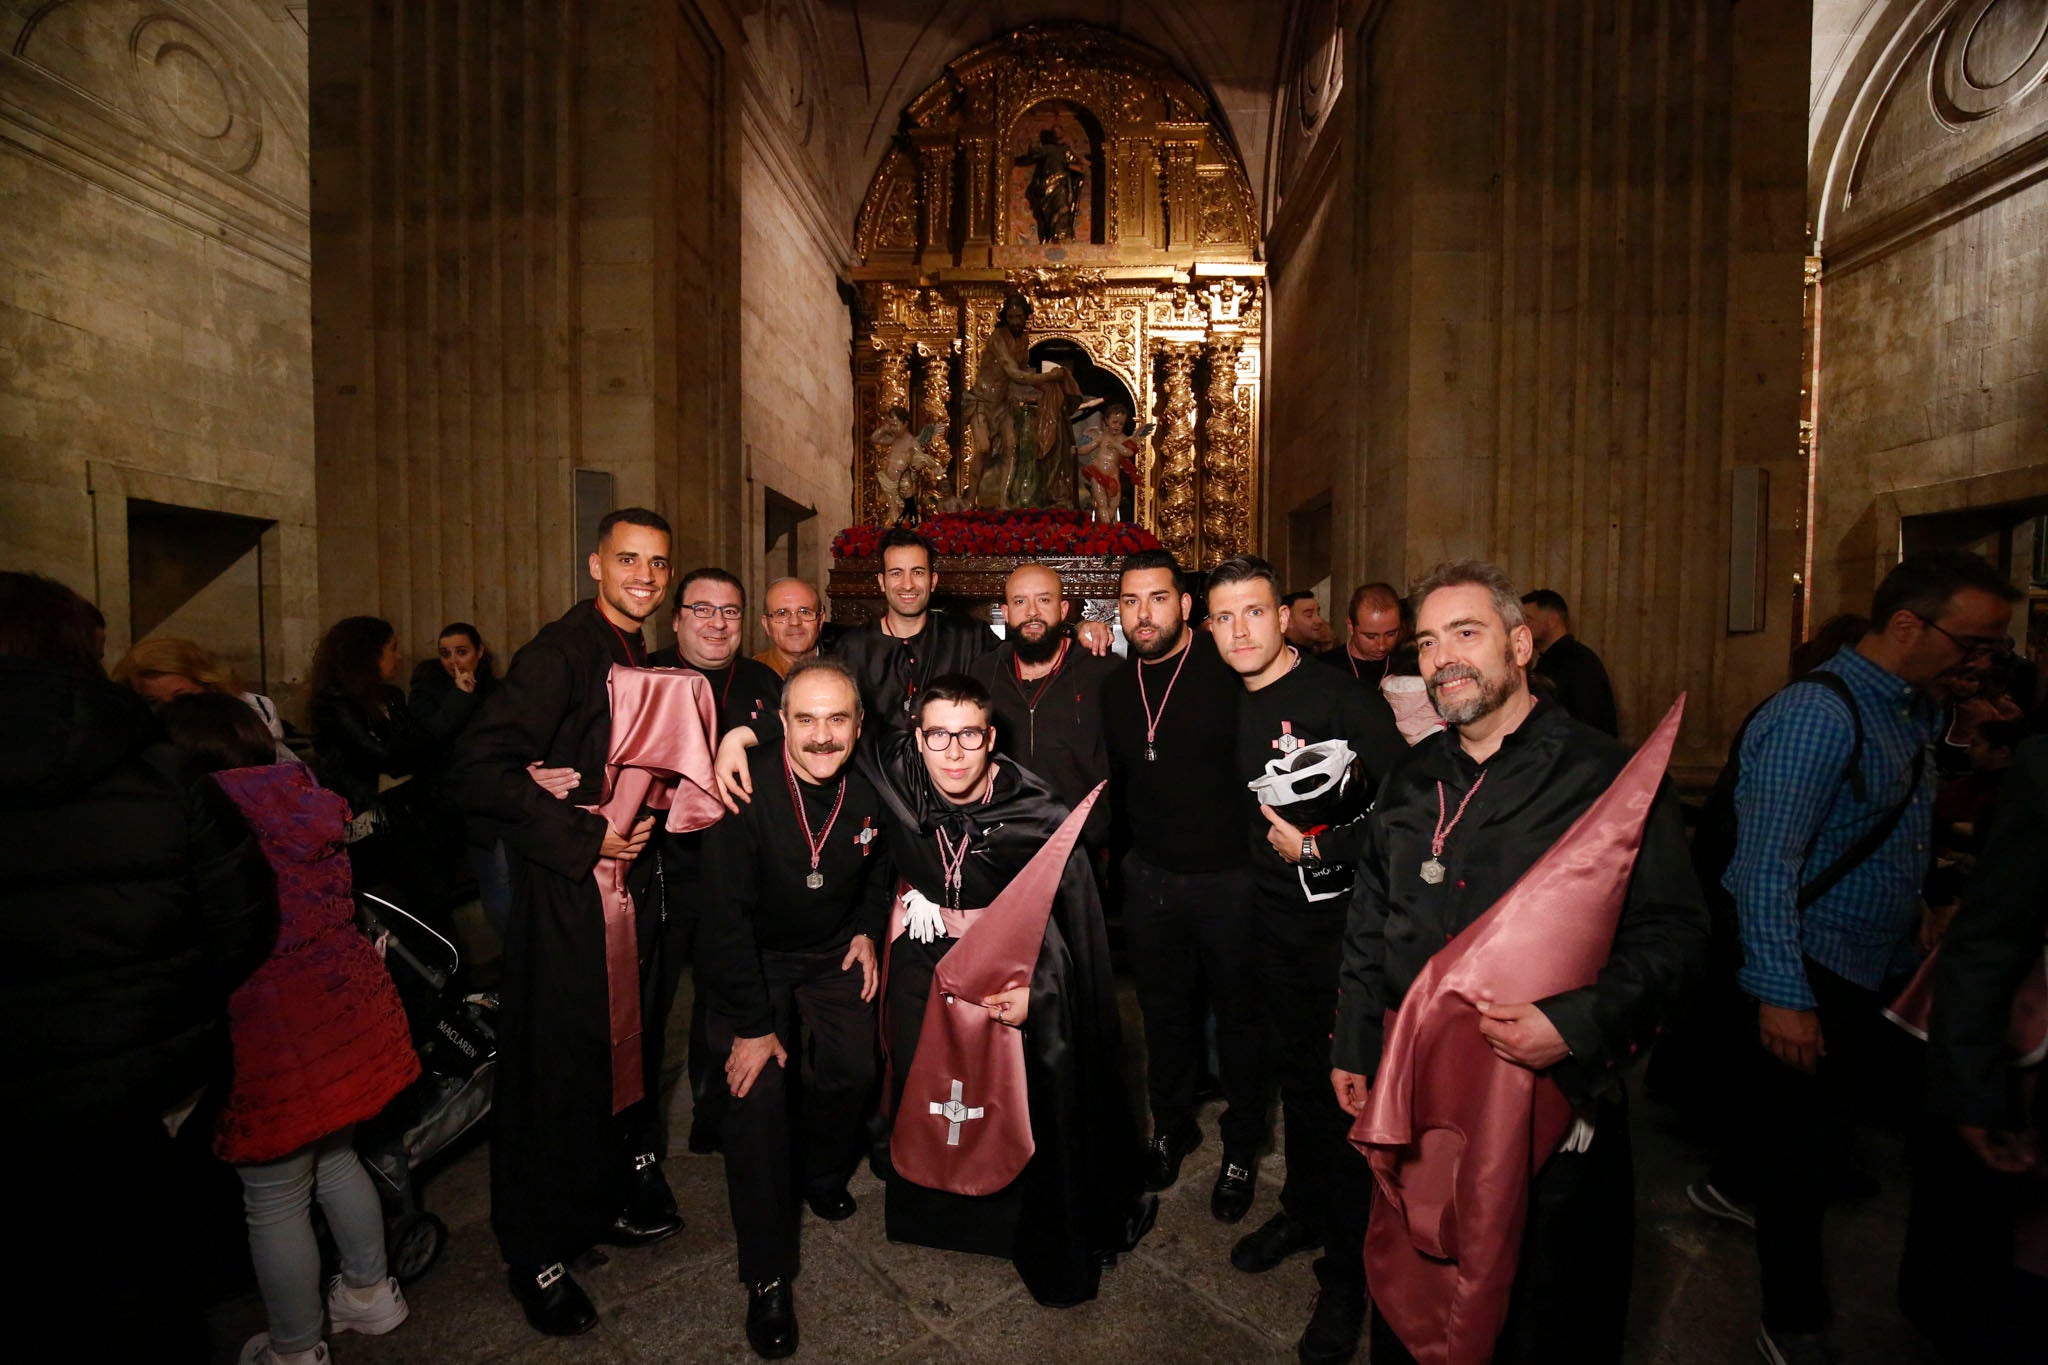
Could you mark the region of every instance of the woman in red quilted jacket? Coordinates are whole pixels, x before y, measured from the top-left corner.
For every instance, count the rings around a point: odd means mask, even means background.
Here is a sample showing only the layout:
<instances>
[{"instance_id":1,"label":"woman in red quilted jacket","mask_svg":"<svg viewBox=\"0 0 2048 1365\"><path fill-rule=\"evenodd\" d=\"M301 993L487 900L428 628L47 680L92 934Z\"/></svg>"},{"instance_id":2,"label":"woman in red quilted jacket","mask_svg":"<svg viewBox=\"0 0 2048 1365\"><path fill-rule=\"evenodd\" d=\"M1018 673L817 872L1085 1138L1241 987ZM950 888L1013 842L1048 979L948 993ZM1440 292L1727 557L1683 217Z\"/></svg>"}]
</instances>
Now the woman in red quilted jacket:
<instances>
[{"instance_id":1,"label":"woman in red quilted jacket","mask_svg":"<svg viewBox=\"0 0 2048 1365\"><path fill-rule=\"evenodd\" d=\"M320 786L302 765L275 763L274 739L238 697L207 693L176 698L160 713L172 740L210 772L247 821L275 875L281 928L269 957L229 999L234 1081L219 1120L214 1150L241 1175L252 1254L271 1327L244 1346L241 1365L325 1365L318 1249L310 1218L310 1201L316 1194L338 1244L342 1269L324 1298L333 1330L381 1334L398 1327L409 1310L387 1271L381 1210L374 1187L350 1143L352 1125L375 1115L420 1074L399 999L383 963L355 926L349 863L342 840L350 813L345 800Z\"/></svg>"}]
</instances>

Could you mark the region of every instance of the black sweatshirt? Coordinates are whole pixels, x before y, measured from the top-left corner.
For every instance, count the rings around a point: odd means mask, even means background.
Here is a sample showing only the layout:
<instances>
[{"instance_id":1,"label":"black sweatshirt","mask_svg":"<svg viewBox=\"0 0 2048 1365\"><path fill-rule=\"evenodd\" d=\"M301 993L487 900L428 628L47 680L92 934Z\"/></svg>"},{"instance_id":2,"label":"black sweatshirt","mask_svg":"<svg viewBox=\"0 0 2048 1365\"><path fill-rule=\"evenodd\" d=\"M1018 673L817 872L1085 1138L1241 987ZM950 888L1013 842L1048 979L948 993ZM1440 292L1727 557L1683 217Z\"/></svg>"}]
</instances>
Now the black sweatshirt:
<instances>
[{"instance_id":1,"label":"black sweatshirt","mask_svg":"<svg viewBox=\"0 0 2048 1365\"><path fill-rule=\"evenodd\" d=\"M1380 783L1407 751L1384 696L1354 679L1304 659L1288 673L1258 691L1246 690L1240 712L1236 748L1239 782L1248 783L1263 773L1268 762L1305 745L1332 739L1348 740L1360 766L1337 812L1304 826L1298 818L1289 820L1306 833L1314 831L1327 885L1311 893L1295 866L1284 861L1268 842L1270 825L1254 799L1250 812L1249 835L1256 883L1299 900L1349 887L1348 876L1340 877L1328 869L1356 864L1365 844L1364 816ZM1288 819L1288 809L1275 812Z\"/></svg>"},{"instance_id":2,"label":"black sweatshirt","mask_svg":"<svg viewBox=\"0 0 2048 1365\"><path fill-rule=\"evenodd\" d=\"M811 856L792 803L779 740L749 750L754 799L713 825L704 835L705 870L698 948L701 977L712 1009L731 1021L738 1036L757 1037L773 1029L773 1013L761 967L761 953L843 953L854 936L866 934L880 945L894 889L877 793L850 760L842 769L846 792L836 820L831 817L840 782L816 785L797 779L812 838L825 840L819 866L825 884L815 890L806 885Z\"/></svg>"},{"instance_id":3,"label":"black sweatshirt","mask_svg":"<svg viewBox=\"0 0 2048 1365\"><path fill-rule=\"evenodd\" d=\"M1191 638L1177 681L1174 674L1183 654L1153 662L1134 660L1107 677L1102 688L1103 725L1120 825L1129 830L1133 851L1153 866L1175 873L1217 872L1245 867L1249 854L1243 835L1247 819L1258 818L1256 803L1236 769L1239 710L1246 695L1242 680L1221 658L1207 630L1188 627ZM1153 746L1157 759L1146 761L1146 701L1158 720ZM1138 689L1139 669L1144 669L1144 699Z\"/></svg>"}]
</instances>

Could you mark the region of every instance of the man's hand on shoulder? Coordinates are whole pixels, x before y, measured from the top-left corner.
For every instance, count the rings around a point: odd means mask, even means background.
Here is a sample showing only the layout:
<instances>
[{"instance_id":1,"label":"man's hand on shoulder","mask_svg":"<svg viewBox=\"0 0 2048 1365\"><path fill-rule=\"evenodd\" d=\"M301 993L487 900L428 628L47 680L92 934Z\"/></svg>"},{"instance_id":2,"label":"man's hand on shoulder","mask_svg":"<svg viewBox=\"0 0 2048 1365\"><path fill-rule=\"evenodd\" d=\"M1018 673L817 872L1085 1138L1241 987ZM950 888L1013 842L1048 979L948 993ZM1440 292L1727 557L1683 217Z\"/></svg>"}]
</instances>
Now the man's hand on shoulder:
<instances>
[{"instance_id":1,"label":"man's hand on shoulder","mask_svg":"<svg viewBox=\"0 0 2048 1365\"><path fill-rule=\"evenodd\" d=\"M747 751L758 744L758 737L750 726L736 726L720 741L714 762L720 797L729 811L738 814L741 803L751 803L751 779Z\"/></svg>"},{"instance_id":2,"label":"man's hand on shoulder","mask_svg":"<svg viewBox=\"0 0 2048 1365\"><path fill-rule=\"evenodd\" d=\"M1106 622L1083 620L1074 626L1075 639L1091 654L1101 658L1109 653L1114 641L1114 631Z\"/></svg>"}]
</instances>

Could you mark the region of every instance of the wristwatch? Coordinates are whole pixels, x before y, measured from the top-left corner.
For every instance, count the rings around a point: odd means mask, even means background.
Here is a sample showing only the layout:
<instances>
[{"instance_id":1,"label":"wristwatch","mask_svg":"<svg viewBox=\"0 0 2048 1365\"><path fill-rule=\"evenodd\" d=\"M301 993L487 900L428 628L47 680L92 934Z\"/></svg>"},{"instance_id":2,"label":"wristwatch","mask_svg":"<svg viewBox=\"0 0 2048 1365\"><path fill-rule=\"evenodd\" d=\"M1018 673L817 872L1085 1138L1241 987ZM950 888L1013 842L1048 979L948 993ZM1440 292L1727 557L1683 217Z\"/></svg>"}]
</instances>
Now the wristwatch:
<instances>
[{"instance_id":1,"label":"wristwatch","mask_svg":"<svg viewBox=\"0 0 2048 1365\"><path fill-rule=\"evenodd\" d=\"M1320 864L1321 860L1315 835L1303 835L1301 850L1301 862L1305 865L1315 866Z\"/></svg>"}]
</instances>

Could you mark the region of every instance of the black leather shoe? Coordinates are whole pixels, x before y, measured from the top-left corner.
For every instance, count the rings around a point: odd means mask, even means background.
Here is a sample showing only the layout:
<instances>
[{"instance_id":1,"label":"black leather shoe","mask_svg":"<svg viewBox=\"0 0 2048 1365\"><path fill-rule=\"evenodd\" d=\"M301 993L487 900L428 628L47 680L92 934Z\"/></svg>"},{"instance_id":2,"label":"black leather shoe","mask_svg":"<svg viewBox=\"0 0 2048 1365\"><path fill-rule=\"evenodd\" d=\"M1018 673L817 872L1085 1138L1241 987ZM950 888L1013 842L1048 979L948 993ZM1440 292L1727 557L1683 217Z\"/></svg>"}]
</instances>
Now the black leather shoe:
<instances>
[{"instance_id":1,"label":"black leather shoe","mask_svg":"<svg viewBox=\"0 0 2048 1365\"><path fill-rule=\"evenodd\" d=\"M708 1122L693 1122L687 1141L688 1150L694 1154L717 1154L723 1151L722 1135L719 1123Z\"/></svg>"},{"instance_id":2,"label":"black leather shoe","mask_svg":"<svg viewBox=\"0 0 2048 1365\"><path fill-rule=\"evenodd\" d=\"M652 1153L644 1153L634 1159L625 1207L627 1216L631 1221L641 1224L654 1224L677 1216L678 1208L672 1189L658 1160Z\"/></svg>"},{"instance_id":3,"label":"black leather shoe","mask_svg":"<svg viewBox=\"0 0 2048 1365\"><path fill-rule=\"evenodd\" d=\"M798 1325L794 1309L792 1289L786 1279L780 1278L750 1288L746 1325L746 1333L750 1346L763 1359L779 1359L792 1355L798 1347Z\"/></svg>"},{"instance_id":4,"label":"black leather shoe","mask_svg":"<svg viewBox=\"0 0 2048 1365\"><path fill-rule=\"evenodd\" d=\"M1321 1245L1321 1233L1280 1210L1257 1229L1239 1240L1233 1248L1230 1259L1234 1267L1245 1273L1261 1273L1271 1270L1293 1255Z\"/></svg>"},{"instance_id":5,"label":"black leather shoe","mask_svg":"<svg viewBox=\"0 0 2048 1365\"><path fill-rule=\"evenodd\" d=\"M1366 1298L1363 1281L1355 1276L1337 1276L1331 1258L1323 1257L1314 1264L1319 1287L1309 1323L1297 1344L1297 1355L1302 1365L1343 1365L1355 1356L1365 1320Z\"/></svg>"},{"instance_id":6,"label":"black leather shoe","mask_svg":"<svg viewBox=\"0 0 2048 1365\"><path fill-rule=\"evenodd\" d=\"M828 1192L807 1192L806 1203L813 1213L823 1220L837 1222L851 1217L857 1210L857 1203L844 1186Z\"/></svg>"},{"instance_id":7,"label":"black leather shoe","mask_svg":"<svg viewBox=\"0 0 2048 1365\"><path fill-rule=\"evenodd\" d=\"M508 1268L507 1285L534 1329L547 1335L574 1336L590 1330L598 1321L597 1311L584 1290L559 1262L536 1271Z\"/></svg>"},{"instance_id":8,"label":"black leather shoe","mask_svg":"<svg viewBox=\"0 0 2048 1365\"><path fill-rule=\"evenodd\" d=\"M644 1221L631 1212L622 1212L598 1239L601 1244L621 1248L643 1247L662 1241L680 1231L685 1225L684 1219L674 1213Z\"/></svg>"},{"instance_id":9,"label":"black leather shoe","mask_svg":"<svg viewBox=\"0 0 2048 1365\"><path fill-rule=\"evenodd\" d=\"M1198 1126L1190 1122L1174 1132L1155 1135L1148 1144L1145 1161L1144 1189L1150 1193L1170 1188L1177 1181L1184 1157L1200 1144L1201 1134Z\"/></svg>"},{"instance_id":10,"label":"black leather shoe","mask_svg":"<svg viewBox=\"0 0 2048 1365\"><path fill-rule=\"evenodd\" d=\"M1256 1184L1257 1158L1253 1156L1240 1159L1226 1153L1212 1190L1211 1213L1215 1219L1228 1223L1236 1223L1242 1220L1253 1202Z\"/></svg>"}]
</instances>

